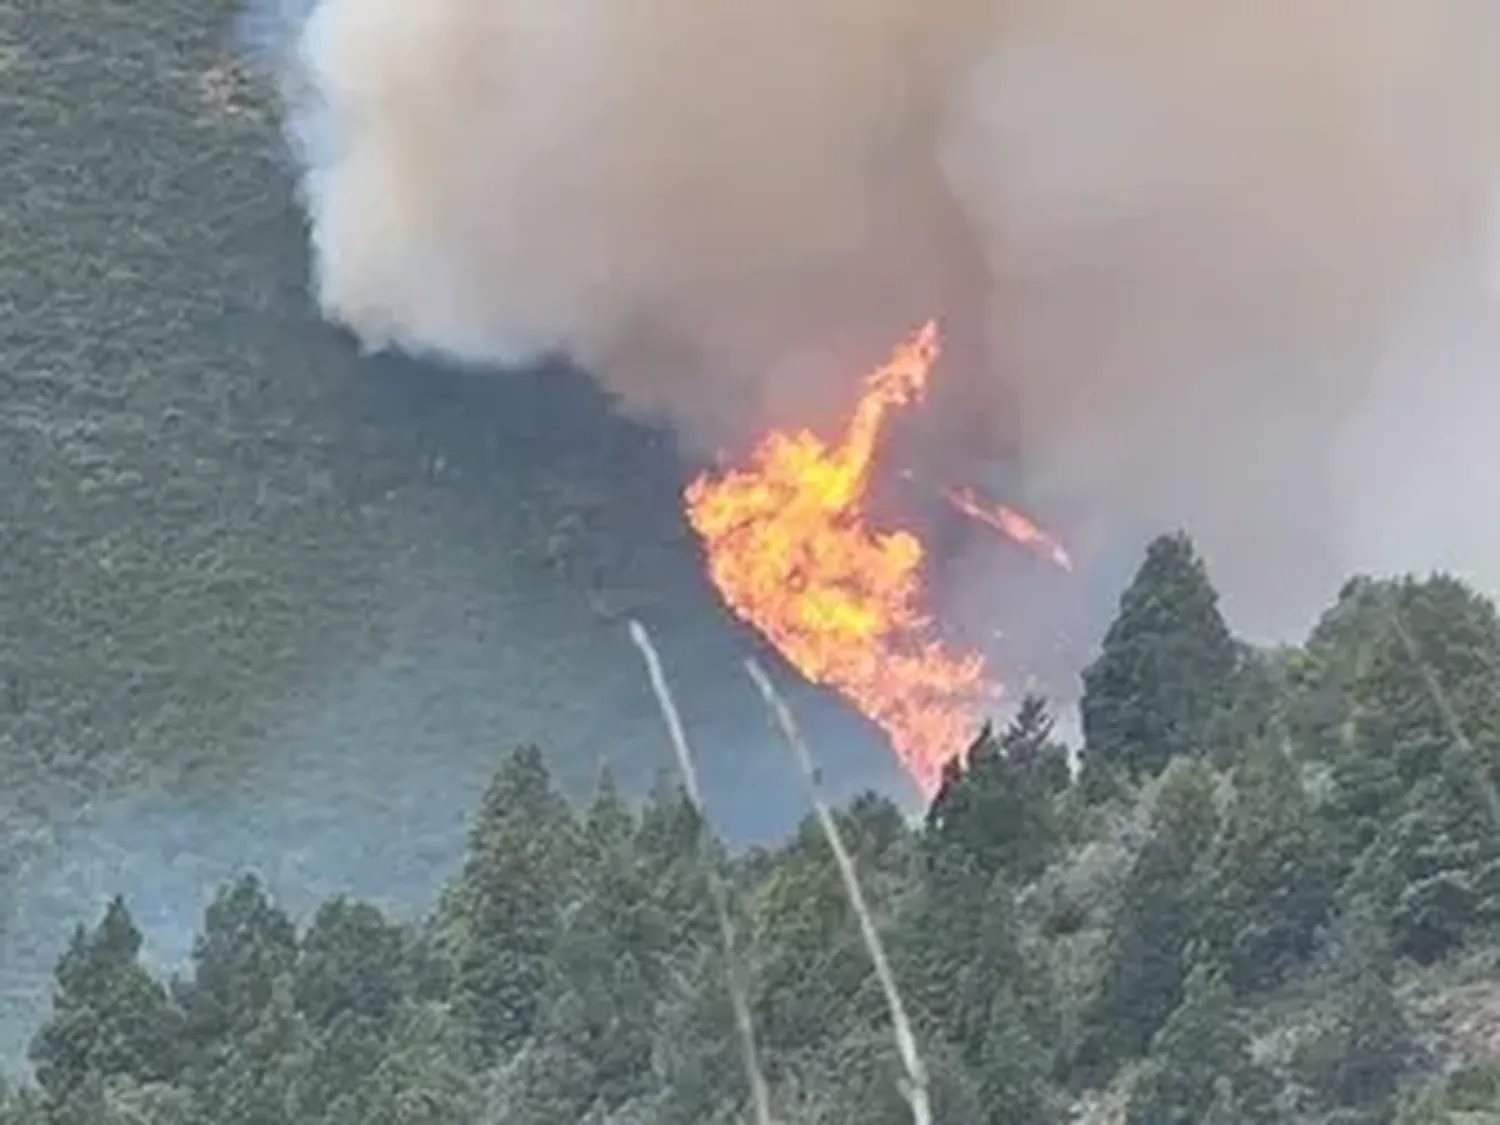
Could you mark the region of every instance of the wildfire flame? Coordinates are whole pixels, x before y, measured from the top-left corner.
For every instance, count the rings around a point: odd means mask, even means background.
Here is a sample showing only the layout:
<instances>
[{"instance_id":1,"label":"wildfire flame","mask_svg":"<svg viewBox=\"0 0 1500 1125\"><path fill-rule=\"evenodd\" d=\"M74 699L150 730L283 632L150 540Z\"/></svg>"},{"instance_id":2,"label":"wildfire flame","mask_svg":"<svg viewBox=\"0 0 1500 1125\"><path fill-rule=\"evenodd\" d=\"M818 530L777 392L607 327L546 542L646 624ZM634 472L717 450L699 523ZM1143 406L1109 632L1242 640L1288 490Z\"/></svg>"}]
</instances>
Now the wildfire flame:
<instances>
[{"instance_id":1,"label":"wildfire flame","mask_svg":"<svg viewBox=\"0 0 1500 1125\"><path fill-rule=\"evenodd\" d=\"M880 432L888 412L919 400L939 352L937 323L931 320L900 344L886 363L871 374L841 440L831 445L807 430L768 432L752 450L746 467L699 475L684 491L687 519L705 545L709 575L730 610L757 630L809 681L833 688L885 731L908 773L927 794L936 789L945 763L961 753L972 737L982 705L999 690L988 681L982 655L948 646L921 607L923 544L910 530L874 528L866 515L866 500ZM947 497L962 511L1031 546L1041 545L1066 566L1066 551L1027 518L1005 507L985 509L970 491Z\"/></svg>"},{"instance_id":2,"label":"wildfire flame","mask_svg":"<svg viewBox=\"0 0 1500 1125\"><path fill-rule=\"evenodd\" d=\"M1060 541L1018 510L1005 504L988 504L981 500L973 488L944 488L943 495L958 511L995 529L1016 542L1035 550L1064 570L1072 572L1073 563L1070 555Z\"/></svg>"}]
</instances>

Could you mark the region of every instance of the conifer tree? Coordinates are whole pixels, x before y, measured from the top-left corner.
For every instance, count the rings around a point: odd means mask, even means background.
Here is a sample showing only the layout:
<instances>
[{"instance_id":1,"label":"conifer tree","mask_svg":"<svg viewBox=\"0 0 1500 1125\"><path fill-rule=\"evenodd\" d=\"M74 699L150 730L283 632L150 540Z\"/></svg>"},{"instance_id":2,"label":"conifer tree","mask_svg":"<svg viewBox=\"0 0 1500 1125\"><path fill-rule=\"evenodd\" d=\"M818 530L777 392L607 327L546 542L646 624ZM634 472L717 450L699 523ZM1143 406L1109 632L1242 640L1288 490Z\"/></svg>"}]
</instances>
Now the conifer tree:
<instances>
[{"instance_id":1,"label":"conifer tree","mask_svg":"<svg viewBox=\"0 0 1500 1125\"><path fill-rule=\"evenodd\" d=\"M1389 885L1392 930L1399 951L1423 963L1432 963L1459 946L1475 924L1494 921L1500 911L1493 878L1500 855L1500 825L1485 794L1486 781L1472 754L1451 744L1443 753L1437 770L1410 794L1405 808L1378 845L1387 849L1387 867L1395 881Z\"/></svg>"},{"instance_id":2,"label":"conifer tree","mask_svg":"<svg viewBox=\"0 0 1500 1125\"><path fill-rule=\"evenodd\" d=\"M674 950L714 939L717 929L705 878L704 855L713 863L722 863L723 849L681 786L660 777L642 809L633 848L654 904L668 924Z\"/></svg>"},{"instance_id":3,"label":"conifer tree","mask_svg":"<svg viewBox=\"0 0 1500 1125\"><path fill-rule=\"evenodd\" d=\"M258 877L250 873L219 892L204 914L203 928L193 947L191 978L177 986L177 998L185 1017L185 1031L195 1066L212 1068L222 1058L236 1036L259 1023L281 982L291 976L297 957L297 933L288 915L271 901Z\"/></svg>"},{"instance_id":4,"label":"conifer tree","mask_svg":"<svg viewBox=\"0 0 1500 1125\"><path fill-rule=\"evenodd\" d=\"M1045 1051L1029 1025L1023 1001L1009 990L1002 990L993 997L977 1064L973 1069L978 1077L980 1094L990 1125L1009 1125L1012 1121L1039 1125L1047 1119L1049 1106L1048 1065Z\"/></svg>"},{"instance_id":5,"label":"conifer tree","mask_svg":"<svg viewBox=\"0 0 1500 1125\"><path fill-rule=\"evenodd\" d=\"M325 1125L437 1125L495 1119L487 1115L480 1084L468 1059L463 1034L440 1005L427 1005L407 1011L394 1031L391 1048L378 1067L332 1105L324 1120Z\"/></svg>"},{"instance_id":6,"label":"conifer tree","mask_svg":"<svg viewBox=\"0 0 1500 1125\"><path fill-rule=\"evenodd\" d=\"M604 774L582 827L578 899L571 904L559 932L542 1032L565 1050L587 1073L586 1087L592 1099L611 1109L650 1091L651 1018L663 992L671 930L652 896L636 853L637 824L609 773Z\"/></svg>"},{"instance_id":7,"label":"conifer tree","mask_svg":"<svg viewBox=\"0 0 1500 1125\"><path fill-rule=\"evenodd\" d=\"M871 970L834 860L816 825L810 819L747 904L750 926L745 940L756 949L753 978L757 1025L768 1049L801 1050L816 1044L831 1025L841 1032L852 1002Z\"/></svg>"},{"instance_id":8,"label":"conifer tree","mask_svg":"<svg viewBox=\"0 0 1500 1125\"><path fill-rule=\"evenodd\" d=\"M1198 1125L1211 1116L1230 1121L1261 1119L1268 1109L1267 1076L1252 1062L1248 1038L1237 1022L1230 985L1217 970L1204 962L1195 965L1184 983L1181 1001L1153 1041L1147 1071L1132 1093L1126 1117L1127 1125Z\"/></svg>"},{"instance_id":9,"label":"conifer tree","mask_svg":"<svg viewBox=\"0 0 1500 1125\"><path fill-rule=\"evenodd\" d=\"M1030 694L1023 699L1014 718L998 737L987 724L964 757L949 770L927 814L928 847L960 851L988 878L1003 872L1017 883L1034 879L1054 855L1060 841L1054 799L1070 782L1066 748L1052 738L1054 722L1042 698Z\"/></svg>"},{"instance_id":10,"label":"conifer tree","mask_svg":"<svg viewBox=\"0 0 1500 1125\"><path fill-rule=\"evenodd\" d=\"M538 748L520 747L505 762L486 791L470 835L469 847L454 905L458 914L454 974L455 998L485 1058L516 1048L534 1030L549 977L549 961L559 929L564 897L575 857L575 826L570 808L556 789Z\"/></svg>"},{"instance_id":11,"label":"conifer tree","mask_svg":"<svg viewBox=\"0 0 1500 1125\"><path fill-rule=\"evenodd\" d=\"M1389 939L1387 915L1380 904L1361 894L1350 899L1333 925L1323 957L1324 996L1320 1006L1322 1018L1316 1034L1302 1044L1297 1061L1303 1078L1329 1110L1359 1111L1359 1120L1385 1121L1394 1110L1402 1076L1416 1056L1417 1042L1392 988L1394 953Z\"/></svg>"},{"instance_id":12,"label":"conifer tree","mask_svg":"<svg viewBox=\"0 0 1500 1125\"><path fill-rule=\"evenodd\" d=\"M191 1087L203 1118L218 1125L283 1125L288 1119L295 1120L305 1111L300 1099L305 1092L309 1042L305 1025L294 1008L289 977L282 975L273 980L269 995L254 1011L253 1021L238 1023L211 1071L200 1068L193 1073Z\"/></svg>"},{"instance_id":13,"label":"conifer tree","mask_svg":"<svg viewBox=\"0 0 1500 1125\"><path fill-rule=\"evenodd\" d=\"M1326 818L1341 866L1388 910L1399 950L1421 960L1432 961L1459 945L1471 924L1493 915L1500 850L1494 842L1500 813L1494 766L1500 761L1500 624L1492 604L1449 576L1366 584L1372 623L1359 633L1363 648L1345 690L1348 738L1334 757Z\"/></svg>"},{"instance_id":14,"label":"conifer tree","mask_svg":"<svg viewBox=\"0 0 1500 1125\"><path fill-rule=\"evenodd\" d=\"M1218 822L1212 774L1202 765L1193 762L1175 769L1163 782L1147 840L1126 877L1120 909L1110 928L1104 982L1094 1010L1092 1036L1084 1045L1082 1064L1090 1069L1127 1055L1142 1053L1180 999L1190 944L1198 934L1203 900L1202 862L1215 837Z\"/></svg>"},{"instance_id":15,"label":"conifer tree","mask_svg":"<svg viewBox=\"0 0 1500 1125\"><path fill-rule=\"evenodd\" d=\"M1213 859L1203 930L1217 959L1227 968L1230 984L1240 992L1271 985L1312 953L1318 931L1332 904L1336 874L1328 859L1323 832L1296 766L1279 748L1263 747L1249 754L1234 775L1234 792Z\"/></svg>"},{"instance_id":16,"label":"conifer tree","mask_svg":"<svg viewBox=\"0 0 1500 1125\"><path fill-rule=\"evenodd\" d=\"M382 1032L388 1028L407 990L407 942L400 928L388 922L377 907L340 896L322 903L303 937L296 966L294 992L298 1009L316 1032L326 1030L341 1017L352 1017Z\"/></svg>"},{"instance_id":17,"label":"conifer tree","mask_svg":"<svg viewBox=\"0 0 1500 1125\"><path fill-rule=\"evenodd\" d=\"M1358 752L1390 758L1403 786L1410 787L1437 770L1445 747L1461 738L1473 747L1493 779L1500 762L1500 622L1493 604L1456 579L1440 574L1423 581L1410 578L1380 586L1383 628L1374 636L1351 691L1354 747Z\"/></svg>"},{"instance_id":18,"label":"conifer tree","mask_svg":"<svg viewBox=\"0 0 1500 1125\"><path fill-rule=\"evenodd\" d=\"M1159 774L1175 756L1204 754L1212 722L1230 699L1239 651L1218 607L1218 596L1190 539L1181 532L1159 537L1148 546L1144 562L1120 600L1119 612L1106 632L1099 657L1084 671L1081 713L1085 745L1084 769L1119 768L1132 778Z\"/></svg>"},{"instance_id":19,"label":"conifer tree","mask_svg":"<svg viewBox=\"0 0 1500 1125\"><path fill-rule=\"evenodd\" d=\"M138 961L143 938L121 896L110 901L100 922L91 932L79 925L56 967L52 1015L33 1039L29 1052L39 1084L54 1102L61 1103L87 1079L123 1076L142 1081L170 1079L178 1068L178 1022L165 990Z\"/></svg>"}]
</instances>

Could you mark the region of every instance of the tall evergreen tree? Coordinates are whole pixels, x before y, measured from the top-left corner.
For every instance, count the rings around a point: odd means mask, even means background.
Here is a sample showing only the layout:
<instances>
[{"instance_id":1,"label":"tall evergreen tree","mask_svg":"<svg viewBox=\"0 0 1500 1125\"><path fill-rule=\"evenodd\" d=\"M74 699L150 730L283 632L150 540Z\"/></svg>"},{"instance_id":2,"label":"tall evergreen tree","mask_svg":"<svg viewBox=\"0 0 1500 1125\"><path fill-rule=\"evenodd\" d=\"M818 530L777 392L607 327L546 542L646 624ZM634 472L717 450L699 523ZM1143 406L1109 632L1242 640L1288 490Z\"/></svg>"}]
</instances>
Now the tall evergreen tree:
<instances>
[{"instance_id":1,"label":"tall evergreen tree","mask_svg":"<svg viewBox=\"0 0 1500 1125\"><path fill-rule=\"evenodd\" d=\"M1364 627L1344 630L1361 644L1358 656L1341 658L1353 671L1344 676L1345 738L1332 756L1331 789L1324 812L1341 866L1390 910L1401 951L1432 961L1457 945L1471 922L1488 914L1492 898L1490 865L1497 860L1494 825L1500 820L1495 768L1500 759L1500 624L1492 604L1453 578L1442 576L1361 585ZM1366 885L1371 874L1381 875L1381 885Z\"/></svg>"},{"instance_id":2,"label":"tall evergreen tree","mask_svg":"<svg viewBox=\"0 0 1500 1125\"><path fill-rule=\"evenodd\" d=\"M166 991L138 961L143 938L121 896L110 901L100 922L91 932L79 925L56 967L52 1015L32 1041L30 1055L38 1082L53 1101L60 1104L88 1078L128 1077L142 1082L170 1079L177 1071L179 1040L177 1020Z\"/></svg>"},{"instance_id":3,"label":"tall evergreen tree","mask_svg":"<svg viewBox=\"0 0 1500 1125\"><path fill-rule=\"evenodd\" d=\"M193 975L177 987L177 997L186 1018L186 1032L196 1064L212 1066L239 1033L259 1024L274 995L279 982L289 978L297 959L297 934L289 916L271 901L258 877L250 873L218 893L205 912L203 927L193 949Z\"/></svg>"},{"instance_id":4,"label":"tall evergreen tree","mask_svg":"<svg viewBox=\"0 0 1500 1125\"><path fill-rule=\"evenodd\" d=\"M1385 850L1384 866L1391 881L1386 888L1392 928L1399 951L1423 963L1432 963L1460 945L1474 925L1500 919L1500 886L1496 886L1495 873L1500 862L1500 823L1484 792L1487 782L1473 754L1451 744L1442 754L1438 768L1407 797L1406 806L1375 846Z\"/></svg>"},{"instance_id":5,"label":"tall evergreen tree","mask_svg":"<svg viewBox=\"0 0 1500 1125\"><path fill-rule=\"evenodd\" d=\"M193 1073L191 1085L200 1114L215 1125L281 1125L302 1115L301 1097L305 1085L308 1038L304 1024L296 1012L288 976L282 974L273 980L269 995L255 1009L251 1021L238 1023L211 1070L199 1069Z\"/></svg>"},{"instance_id":6,"label":"tall evergreen tree","mask_svg":"<svg viewBox=\"0 0 1500 1125\"><path fill-rule=\"evenodd\" d=\"M179 1087L163 1083L143 1083L121 1076L106 1079L92 1075L62 1103L45 1107L30 1099L22 1103L17 1117L11 1122L0 1111L0 1121L8 1125L198 1125L201 1120L191 1097Z\"/></svg>"},{"instance_id":7,"label":"tall evergreen tree","mask_svg":"<svg viewBox=\"0 0 1500 1125\"><path fill-rule=\"evenodd\" d=\"M997 1020L1006 1021L1006 1034L1024 1032L1027 1039L1034 1040L1038 998L1046 993L1046 981L1036 967L1028 962L1014 890L1001 876L992 880L988 892L981 900L977 938L967 963L962 967L954 990L952 1031L957 1041L976 1064L983 1055ZM1003 1015L997 1013L997 1003L1005 1006Z\"/></svg>"},{"instance_id":8,"label":"tall evergreen tree","mask_svg":"<svg viewBox=\"0 0 1500 1125\"><path fill-rule=\"evenodd\" d=\"M1394 1111L1401 1078L1416 1057L1417 1041L1393 990L1394 956L1388 934L1387 914L1379 904L1362 895L1350 899L1334 923L1323 958L1321 1020L1316 1034L1303 1042L1296 1062L1303 1078L1317 1093L1326 1110L1354 1111L1356 1121L1387 1121Z\"/></svg>"},{"instance_id":9,"label":"tall evergreen tree","mask_svg":"<svg viewBox=\"0 0 1500 1125\"><path fill-rule=\"evenodd\" d=\"M1456 579L1438 574L1424 581L1409 578L1380 586L1384 628L1375 635L1351 690L1353 737L1357 752L1390 758L1403 785L1409 787L1437 770L1445 747L1458 740L1471 744L1484 763L1491 783L1500 764L1500 622L1493 604Z\"/></svg>"},{"instance_id":10,"label":"tall evergreen tree","mask_svg":"<svg viewBox=\"0 0 1500 1125\"><path fill-rule=\"evenodd\" d=\"M634 843L634 852L655 905L669 925L673 949L683 949L705 941L717 940L716 923L705 878L704 857L714 863L723 863L723 848L682 787L664 777L659 778L642 810Z\"/></svg>"},{"instance_id":11,"label":"tall evergreen tree","mask_svg":"<svg viewBox=\"0 0 1500 1125\"><path fill-rule=\"evenodd\" d=\"M1238 992L1271 985L1312 953L1320 926L1331 907L1337 874L1328 859L1323 832L1294 762L1278 748L1264 747L1248 755L1234 775L1234 795L1214 854L1203 930L1216 957L1228 968L1228 980Z\"/></svg>"},{"instance_id":12,"label":"tall evergreen tree","mask_svg":"<svg viewBox=\"0 0 1500 1125\"><path fill-rule=\"evenodd\" d=\"M1389 625L1389 611L1383 584L1361 575L1347 581L1340 590L1336 602L1321 615L1302 648L1288 654L1288 697L1285 703L1285 727L1298 758L1332 762L1348 745L1352 736L1353 691L1371 647Z\"/></svg>"},{"instance_id":13,"label":"tall evergreen tree","mask_svg":"<svg viewBox=\"0 0 1500 1125\"><path fill-rule=\"evenodd\" d=\"M390 1024L407 990L407 939L400 928L388 922L377 907L340 896L321 904L303 938L295 972L294 993L298 1009L315 1031L325 1031L340 1017L350 1016L383 1031Z\"/></svg>"},{"instance_id":14,"label":"tall evergreen tree","mask_svg":"<svg viewBox=\"0 0 1500 1125\"><path fill-rule=\"evenodd\" d=\"M323 1026L314 1028L304 1016L305 1044L300 1047L303 1057L294 1077L296 1082L295 1101L299 1116L319 1121L343 1095L355 1089L379 1066L390 1050L390 1035L394 1025L382 1026L352 1010L345 1009Z\"/></svg>"},{"instance_id":15,"label":"tall evergreen tree","mask_svg":"<svg viewBox=\"0 0 1500 1125\"><path fill-rule=\"evenodd\" d=\"M973 958L960 974L954 994L950 1032L977 1078L989 1122L1041 1122L1048 1116L1050 1055L1042 1033L1050 982L1043 966L1031 960L1024 945L1014 892L1001 875L993 880L985 901Z\"/></svg>"},{"instance_id":16,"label":"tall evergreen tree","mask_svg":"<svg viewBox=\"0 0 1500 1125\"><path fill-rule=\"evenodd\" d=\"M669 983L668 994L661 1010L656 1037L656 1068L666 1094L659 1120L664 1125L696 1125L700 1122L743 1121L750 1094L744 1066L744 1056L726 983L734 967L727 964L721 949L710 943L697 947L695 955Z\"/></svg>"},{"instance_id":17,"label":"tall evergreen tree","mask_svg":"<svg viewBox=\"0 0 1500 1125\"><path fill-rule=\"evenodd\" d=\"M1166 777L1157 801L1148 838L1126 877L1119 913L1110 926L1105 977L1094 1012L1091 1038L1084 1045L1082 1062L1086 1070L1144 1050L1178 1002L1187 968L1187 950L1198 932L1203 902L1202 860L1213 843L1218 825L1213 776L1204 766L1196 763L1181 765Z\"/></svg>"},{"instance_id":18,"label":"tall evergreen tree","mask_svg":"<svg viewBox=\"0 0 1500 1125\"><path fill-rule=\"evenodd\" d=\"M438 1125L495 1119L487 1114L479 1081L470 1066L462 1032L440 1006L428 1005L406 1012L394 1032L391 1049L377 1068L335 1102L324 1119L325 1125Z\"/></svg>"},{"instance_id":19,"label":"tall evergreen tree","mask_svg":"<svg viewBox=\"0 0 1500 1125\"><path fill-rule=\"evenodd\" d=\"M1206 964L1196 964L1183 985L1181 1001L1154 1040L1146 1073L1132 1092L1126 1116L1126 1125L1198 1125L1211 1116L1233 1121L1264 1119L1269 1110L1268 1076L1253 1063L1247 1036L1239 1025L1233 1006L1233 991L1217 970Z\"/></svg>"},{"instance_id":20,"label":"tall evergreen tree","mask_svg":"<svg viewBox=\"0 0 1500 1125\"><path fill-rule=\"evenodd\" d=\"M583 823L578 899L569 907L558 936L546 1011L541 1022L542 1035L565 1050L587 1074L577 1112L596 1100L610 1110L651 1091L652 1016L664 990L671 936L669 925L653 899L635 850L637 825L610 775L606 774Z\"/></svg>"},{"instance_id":21,"label":"tall evergreen tree","mask_svg":"<svg viewBox=\"0 0 1500 1125\"><path fill-rule=\"evenodd\" d=\"M1120 600L1119 613L1106 632L1099 657L1084 671L1081 713L1085 745L1084 770L1114 767L1136 777L1159 774L1174 756L1207 752L1206 740L1212 723L1230 698L1239 656L1236 644L1220 612L1218 596L1190 539L1181 532L1160 537L1149 545L1144 562Z\"/></svg>"},{"instance_id":22,"label":"tall evergreen tree","mask_svg":"<svg viewBox=\"0 0 1500 1125\"><path fill-rule=\"evenodd\" d=\"M575 826L570 808L555 787L538 748L526 746L509 756L487 789L474 824L454 904L458 915L454 973L455 999L475 1037L476 1046L487 1059L517 1047L535 1028L550 972L548 963L557 937L576 845Z\"/></svg>"},{"instance_id":23,"label":"tall evergreen tree","mask_svg":"<svg viewBox=\"0 0 1500 1125\"><path fill-rule=\"evenodd\" d=\"M990 1010L976 1067L981 1097L990 1125L1010 1125L1014 1123L1039 1125L1049 1119L1048 1061L1044 1046L1039 1043L1027 1017L1027 1004L1012 989L1001 989L990 998Z\"/></svg>"},{"instance_id":24,"label":"tall evergreen tree","mask_svg":"<svg viewBox=\"0 0 1500 1125\"><path fill-rule=\"evenodd\" d=\"M931 848L956 850L968 856L987 878L1004 871L1010 879L1022 882L1035 878L1055 854L1060 840L1054 799L1070 782L1066 748L1053 738L1054 722L1042 698L1030 694L1023 699L1013 720L997 738L987 724L962 760L950 768L928 812L926 840Z\"/></svg>"},{"instance_id":25,"label":"tall evergreen tree","mask_svg":"<svg viewBox=\"0 0 1500 1125\"><path fill-rule=\"evenodd\" d=\"M793 1050L811 1048L833 1028L842 1034L853 1002L871 969L835 862L815 823L809 820L767 877L761 881L747 905L750 925L746 943L754 948L753 995L758 1027L768 1049Z\"/></svg>"}]
</instances>

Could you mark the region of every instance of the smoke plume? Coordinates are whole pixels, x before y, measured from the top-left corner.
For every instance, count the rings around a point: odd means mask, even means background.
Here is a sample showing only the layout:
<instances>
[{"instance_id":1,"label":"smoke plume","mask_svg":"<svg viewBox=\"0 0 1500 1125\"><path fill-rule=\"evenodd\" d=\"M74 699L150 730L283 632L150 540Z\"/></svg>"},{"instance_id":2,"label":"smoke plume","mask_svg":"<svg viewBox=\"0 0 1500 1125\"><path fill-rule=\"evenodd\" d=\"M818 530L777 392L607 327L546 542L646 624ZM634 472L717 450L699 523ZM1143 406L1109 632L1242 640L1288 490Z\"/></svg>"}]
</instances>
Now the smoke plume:
<instances>
[{"instance_id":1,"label":"smoke plume","mask_svg":"<svg viewBox=\"0 0 1500 1125\"><path fill-rule=\"evenodd\" d=\"M942 316L950 346L925 422L927 445L963 462L1019 458L1033 503L1068 514L1082 538L1091 524L1188 525L1201 541L1241 623L1254 631L1297 625L1347 568L1445 564L1500 578L1500 530L1478 490L1500 463L1477 423L1499 399L1487 239L1497 119L1496 19L1466 0L1132 0L806 0L792 7L755 0L323 0L287 23L282 71L315 251L316 293L326 313L368 343L495 365L563 351L588 367L631 408L669 421L702 450L737 446L767 424L821 421L849 405L858 375L921 318Z\"/></svg>"}]
</instances>

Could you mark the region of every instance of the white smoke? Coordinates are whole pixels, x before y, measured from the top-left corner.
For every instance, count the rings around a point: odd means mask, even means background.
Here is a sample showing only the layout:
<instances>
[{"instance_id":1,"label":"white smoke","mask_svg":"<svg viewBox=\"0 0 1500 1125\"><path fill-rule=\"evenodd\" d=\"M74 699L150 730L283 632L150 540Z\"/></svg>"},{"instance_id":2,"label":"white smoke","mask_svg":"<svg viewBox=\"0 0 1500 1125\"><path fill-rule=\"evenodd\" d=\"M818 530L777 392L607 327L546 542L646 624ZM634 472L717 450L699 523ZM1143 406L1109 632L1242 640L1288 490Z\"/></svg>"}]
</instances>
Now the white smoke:
<instances>
[{"instance_id":1,"label":"white smoke","mask_svg":"<svg viewBox=\"0 0 1500 1125\"><path fill-rule=\"evenodd\" d=\"M367 342L492 363L566 350L636 409L667 418L704 447L740 441L767 423L819 421L848 404L857 375L914 322L943 316L951 347L932 405L935 443L983 457L1018 447L1034 494L1067 509L1140 525L1186 524L1201 541L1241 623L1257 631L1299 626L1349 567L1449 563L1500 578L1500 528L1483 499L1500 459L1484 433L1500 342L1493 330L1492 178L1499 114L1494 18L1475 0L807 0L791 8L755 0L321 0L307 13L261 12L287 32L288 129L299 142L322 308Z\"/></svg>"}]
</instances>

